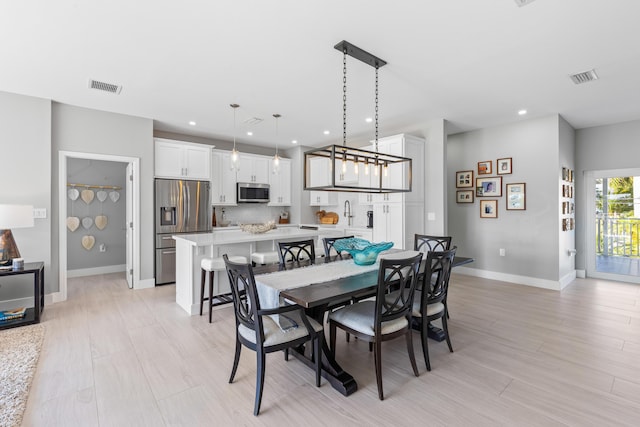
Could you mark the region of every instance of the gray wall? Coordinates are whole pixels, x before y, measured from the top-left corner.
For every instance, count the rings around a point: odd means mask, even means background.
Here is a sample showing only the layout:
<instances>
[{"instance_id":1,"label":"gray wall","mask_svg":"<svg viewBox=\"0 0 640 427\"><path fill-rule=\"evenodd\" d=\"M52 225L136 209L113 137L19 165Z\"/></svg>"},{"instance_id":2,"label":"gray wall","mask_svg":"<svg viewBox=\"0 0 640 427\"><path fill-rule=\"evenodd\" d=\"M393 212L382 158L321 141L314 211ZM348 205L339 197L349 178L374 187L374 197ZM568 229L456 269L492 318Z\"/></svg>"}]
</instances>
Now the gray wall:
<instances>
[{"instance_id":1,"label":"gray wall","mask_svg":"<svg viewBox=\"0 0 640 427\"><path fill-rule=\"evenodd\" d=\"M51 104L48 100L0 92L0 146L3 154L2 185L0 204L28 204L38 208L45 208L47 212L47 219L36 219L34 228L13 229L13 234L22 256L26 262L44 261L45 265L45 291L49 294L57 280L52 279L51 272L52 263L51 256L51 152L50 148L51 112ZM10 285L6 279L0 280L0 300L26 297L33 294L32 277L24 276L25 285L19 280L16 286Z\"/></svg>"},{"instance_id":2,"label":"gray wall","mask_svg":"<svg viewBox=\"0 0 640 427\"><path fill-rule=\"evenodd\" d=\"M447 148L448 230L457 246L459 255L474 257L476 261L468 267L476 269L554 281L559 281L558 249L559 245L559 162L559 116L555 115L539 119L526 120L502 126L448 136ZM477 162L491 159L495 173L496 158L513 157L513 174L503 176L503 196L498 198L498 219L484 219L479 217L479 198L472 204L456 204L455 171L472 170L477 178ZM526 211L506 211L505 183L526 183ZM499 248L506 249L506 257L499 257Z\"/></svg>"},{"instance_id":3,"label":"gray wall","mask_svg":"<svg viewBox=\"0 0 640 427\"><path fill-rule=\"evenodd\" d=\"M640 168L640 120L583 129L576 131L576 213L576 241L578 253L576 257L576 269L586 269L585 225L587 209L593 208L587 206L584 184L584 172L589 171Z\"/></svg>"},{"instance_id":4,"label":"gray wall","mask_svg":"<svg viewBox=\"0 0 640 427\"><path fill-rule=\"evenodd\" d=\"M87 231L82 225L73 232L67 229L67 269L72 270L111 266L123 266L126 262L126 231L125 227L126 217L126 163L83 159L70 158L67 163L67 183L77 183L100 186L121 187L117 191L120 197L115 203L108 197L104 202L100 202L96 196L88 206L80 197L74 201L67 197L67 216L77 216L81 220L85 217L89 217L94 220L97 215L105 215L108 220L107 226L101 230L94 225ZM95 237L95 246L90 250L86 250L81 244L81 238L86 235L91 235ZM99 248L102 243L106 246L106 252L100 252ZM100 189L91 189L96 195ZM115 190L105 189L107 193Z\"/></svg>"},{"instance_id":5,"label":"gray wall","mask_svg":"<svg viewBox=\"0 0 640 427\"><path fill-rule=\"evenodd\" d=\"M141 218L140 231L140 280L154 280L154 259L153 174L154 170L153 121L148 119L100 111L82 108L54 102L52 106L52 128L53 182L57 184L53 186L53 223L58 224L60 220L58 216L58 161L59 151L115 155L140 158L140 214ZM58 263L57 252L58 230L55 226L52 231L54 252L52 256L54 265Z\"/></svg>"}]
</instances>

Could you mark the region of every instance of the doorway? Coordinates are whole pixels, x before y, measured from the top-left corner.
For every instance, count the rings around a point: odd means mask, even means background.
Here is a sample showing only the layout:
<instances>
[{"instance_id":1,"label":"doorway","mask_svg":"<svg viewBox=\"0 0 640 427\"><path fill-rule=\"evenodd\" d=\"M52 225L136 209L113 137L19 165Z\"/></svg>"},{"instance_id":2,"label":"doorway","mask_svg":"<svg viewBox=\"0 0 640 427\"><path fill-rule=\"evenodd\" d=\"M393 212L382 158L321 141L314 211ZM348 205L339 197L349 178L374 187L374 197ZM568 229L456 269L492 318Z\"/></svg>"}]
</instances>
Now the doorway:
<instances>
[{"instance_id":1,"label":"doorway","mask_svg":"<svg viewBox=\"0 0 640 427\"><path fill-rule=\"evenodd\" d=\"M588 277L598 278L636 283L640 283L640 169L627 169L623 170L592 171L585 174L587 194L587 253L586 272Z\"/></svg>"},{"instance_id":2,"label":"doorway","mask_svg":"<svg viewBox=\"0 0 640 427\"><path fill-rule=\"evenodd\" d=\"M59 194L59 287L61 300L67 300L68 255L67 220L71 212L68 212L67 204L68 164L71 159L79 159L122 163L126 164L125 188L126 188L124 200L125 206L125 223L116 225L120 228L124 226L125 230L125 274L129 288L136 288L140 280L140 259L139 254L140 240L138 223L140 217L139 172L139 158L89 153L66 152L62 151L59 154L59 180L58 184ZM92 246L89 240L87 246Z\"/></svg>"}]
</instances>

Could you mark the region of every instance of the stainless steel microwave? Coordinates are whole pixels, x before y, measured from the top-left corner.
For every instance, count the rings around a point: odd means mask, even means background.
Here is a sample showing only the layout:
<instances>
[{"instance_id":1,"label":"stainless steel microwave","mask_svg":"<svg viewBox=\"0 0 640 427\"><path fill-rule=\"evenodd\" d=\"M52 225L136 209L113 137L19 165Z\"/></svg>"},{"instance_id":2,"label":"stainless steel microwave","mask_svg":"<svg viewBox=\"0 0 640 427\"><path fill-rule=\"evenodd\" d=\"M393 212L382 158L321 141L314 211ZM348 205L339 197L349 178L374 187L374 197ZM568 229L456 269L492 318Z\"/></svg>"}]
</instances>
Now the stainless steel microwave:
<instances>
[{"instance_id":1,"label":"stainless steel microwave","mask_svg":"<svg viewBox=\"0 0 640 427\"><path fill-rule=\"evenodd\" d=\"M270 189L268 184L246 183L237 183L237 203L269 203L269 191Z\"/></svg>"}]
</instances>

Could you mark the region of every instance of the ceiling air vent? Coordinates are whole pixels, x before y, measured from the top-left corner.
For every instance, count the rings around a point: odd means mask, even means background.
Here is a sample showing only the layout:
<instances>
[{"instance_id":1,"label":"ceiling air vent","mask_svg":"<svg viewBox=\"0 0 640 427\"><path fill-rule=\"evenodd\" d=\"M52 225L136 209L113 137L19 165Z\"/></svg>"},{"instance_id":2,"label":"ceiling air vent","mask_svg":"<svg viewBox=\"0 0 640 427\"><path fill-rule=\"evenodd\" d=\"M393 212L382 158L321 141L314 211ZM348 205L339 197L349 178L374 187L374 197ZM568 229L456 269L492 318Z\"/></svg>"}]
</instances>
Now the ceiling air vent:
<instances>
[{"instance_id":1,"label":"ceiling air vent","mask_svg":"<svg viewBox=\"0 0 640 427\"><path fill-rule=\"evenodd\" d=\"M122 89L122 86L90 79L89 82L89 88L103 91L116 94L120 93Z\"/></svg>"},{"instance_id":2,"label":"ceiling air vent","mask_svg":"<svg viewBox=\"0 0 640 427\"><path fill-rule=\"evenodd\" d=\"M256 125L262 122L263 120L263 119L256 117L252 117L243 121L244 124L247 125Z\"/></svg>"},{"instance_id":3,"label":"ceiling air vent","mask_svg":"<svg viewBox=\"0 0 640 427\"><path fill-rule=\"evenodd\" d=\"M527 5L531 3L536 0L514 0L516 4L520 7L522 7Z\"/></svg>"},{"instance_id":4,"label":"ceiling air vent","mask_svg":"<svg viewBox=\"0 0 640 427\"><path fill-rule=\"evenodd\" d=\"M588 71L570 75L571 80L576 84L580 84L599 79L594 69Z\"/></svg>"}]
</instances>

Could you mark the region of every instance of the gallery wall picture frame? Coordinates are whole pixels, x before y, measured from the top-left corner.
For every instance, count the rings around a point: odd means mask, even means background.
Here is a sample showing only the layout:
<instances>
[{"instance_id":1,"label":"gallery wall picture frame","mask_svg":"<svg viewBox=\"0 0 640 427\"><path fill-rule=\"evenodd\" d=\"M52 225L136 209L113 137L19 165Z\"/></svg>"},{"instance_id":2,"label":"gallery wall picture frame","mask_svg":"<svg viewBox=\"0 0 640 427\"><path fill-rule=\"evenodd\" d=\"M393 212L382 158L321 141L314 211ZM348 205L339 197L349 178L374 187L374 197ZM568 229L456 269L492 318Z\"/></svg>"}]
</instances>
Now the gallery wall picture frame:
<instances>
[{"instance_id":1,"label":"gallery wall picture frame","mask_svg":"<svg viewBox=\"0 0 640 427\"><path fill-rule=\"evenodd\" d=\"M465 171L456 171L456 188L473 188L474 182L474 174L472 170Z\"/></svg>"},{"instance_id":2,"label":"gallery wall picture frame","mask_svg":"<svg viewBox=\"0 0 640 427\"><path fill-rule=\"evenodd\" d=\"M498 218L498 205L497 200L480 200L480 218Z\"/></svg>"},{"instance_id":3,"label":"gallery wall picture frame","mask_svg":"<svg viewBox=\"0 0 640 427\"><path fill-rule=\"evenodd\" d=\"M456 202L459 203L474 203L474 194L473 190L459 190L457 191L456 192Z\"/></svg>"},{"instance_id":4,"label":"gallery wall picture frame","mask_svg":"<svg viewBox=\"0 0 640 427\"><path fill-rule=\"evenodd\" d=\"M478 162L478 175L491 175L492 173L492 162L493 161L489 160L488 161L484 161Z\"/></svg>"},{"instance_id":5,"label":"gallery wall picture frame","mask_svg":"<svg viewBox=\"0 0 640 427\"><path fill-rule=\"evenodd\" d=\"M526 183L507 183L506 186L506 210L526 210Z\"/></svg>"},{"instance_id":6,"label":"gallery wall picture frame","mask_svg":"<svg viewBox=\"0 0 640 427\"><path fill-rule=\"evenodd\" d=\"M508 158L503 158L497 159L496 164L496 172L498 175L511 174L512 172L512 158L510 157Z\"/></svg>"},{"instance_id":7,"label":"gallery wall picture frame","mask_svg":"<svg viewBox=\"0 0 640 427\"><path fill-rule=\"evenodd\" d=\"M502 177L487 177L485 178L476 178L476 197L502 197Z\"/></svg>"}]
</instances>

